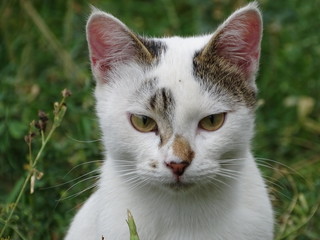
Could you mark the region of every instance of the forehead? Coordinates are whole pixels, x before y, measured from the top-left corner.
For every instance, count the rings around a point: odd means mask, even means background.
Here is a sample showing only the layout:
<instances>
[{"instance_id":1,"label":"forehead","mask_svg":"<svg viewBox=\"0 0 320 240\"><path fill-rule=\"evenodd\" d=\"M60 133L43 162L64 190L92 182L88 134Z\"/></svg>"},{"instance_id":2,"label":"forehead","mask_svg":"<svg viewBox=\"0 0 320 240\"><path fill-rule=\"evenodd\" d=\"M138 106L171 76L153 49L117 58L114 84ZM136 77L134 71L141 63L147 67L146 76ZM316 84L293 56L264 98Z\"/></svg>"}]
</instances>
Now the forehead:
<instances>
[{"instance_id":1,"label":"forehead","mask_svg":"<svg viewBox=\"0 0 320 240\"><path fill-rule=\"evenodd\" d=\"M150 74L156 76L161 80L159 83L160 87L164 86L173 88L177 86L182 86L185 84L192 83L192 81L187 81L193 79L193 59L196 52L202 49L210 38L208 37L202 37L186 38L175 37L161 40L166 44L166 49L161 56L159 61L156 67L151 70Z\"/></svg>"},{"instance_id":2,"label":"forehead","mask_svg":"<svg viewBox=\"0 0 320 240\"><path fill-rule=\"evenodd\" d=\"M208 43L212 37L211 35L198 37L188 38L174 38L164 39L166 46L166 50L162 56L158 66L154 70L153 74L160 77L160 85L172 88L182 99L190 98L199 90L201 96L208 94L214 98L218 96L220 100L224 99L226 104L237 105L242 105L254 110L256 99L256 91L255 86L250 84L251 80L246 78L242 71L224 58L213 53L209 59L199 59L199 55Z\"/></svg>"},{"instance_id":3,"label":"forehead","mask_svg":"<svg viewBox=\"0 0 320 240\"><path fill-rule=\"evenodd\" d=\"M205 110L212 114L220 111L234 110L237 105L249 105L248 102L254 102L255 97L252 91L243 83L247 82L235 71L230 68L219 65L219 61L215 64L200 63L196 60L198 55L208 42L211 36L201 36L203 37L185 38L178 37L163 39L154 39L160 43L156 45L162 46L158 53L158 59L156 64L151 68L147 69L139 84L139 89L134 96L144 100L140 101L148 110L154 111L157 113L166 114L179 111L190 112L195 111L195 113Z\"/></svg>"},{"instance_id":4,"label":"forehead","mask_svg":"<svg viewBox=\"0 0 320 240\"><path fill-rule=\"evenodd\" d=\"M161 56L156 66L149 71L147 79L154 79L151 88L149 83L149 89L155 91L160 91L165 88L167 93L169 91L178 106L183 105L185 108L190 107L198 108L202 104L201 100L208 100L206 104L217 104L223 97L223 92L220 88L219 94L216 94L216 89L214 82L211 88L208 88L208 84L203 84L203 82L199 81L197 73L195 71L194 60L196 55L206 44L209 40L211 36L202 36L204 37L184 38L176 37L162 40L166 45L165 50ZM230 101L226 101L227 105Z\"/></svg>"}]
</instances>

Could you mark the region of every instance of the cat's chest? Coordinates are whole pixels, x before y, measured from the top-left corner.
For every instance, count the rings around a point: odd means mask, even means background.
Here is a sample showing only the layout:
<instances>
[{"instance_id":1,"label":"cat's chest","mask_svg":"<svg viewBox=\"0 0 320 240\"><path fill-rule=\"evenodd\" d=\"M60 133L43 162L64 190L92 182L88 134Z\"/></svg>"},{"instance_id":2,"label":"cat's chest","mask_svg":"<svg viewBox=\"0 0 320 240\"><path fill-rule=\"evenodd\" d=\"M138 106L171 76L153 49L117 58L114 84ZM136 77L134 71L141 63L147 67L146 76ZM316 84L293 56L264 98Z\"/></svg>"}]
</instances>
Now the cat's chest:
<instances>
[{"instance_id":1,"label":"cat's chest","mask_svg":"<svg viewBox=\"0 0 320 240\"><path fill-rule=\"evenodd\" d=\"M146 194L144 199L131 195L126 195L126 192L118 191L117 195L122 201L115 199L118 197L115 196L108 200L108 204L100 209L100 224L101 234L107 237L107 239L128 239L128 227L124 221L127 209L131 211L135 220L140 238L142 240L205 240L212 239L216 240L237 239L237 235L229 239L227 227L232 226L233 231L237 228L237 224L232 221L238 217L231 217L237 213L230 208L228 212L223 205L227 201L218 203L213 200L211 205L202 201L198 202L193 198L181 200L181 203L175 201L164 196L151 199ZM127 201L122 200L127 198Z\"/></svg>"},{"instance_id":2,"label":"cat's chest","mask_svg":"<svg viewBox=\"0 0 320 240\"><path fill-rule=\"evenodd\" d=\"M141 240L208 240L212 239L216 240L220 240L235 239L243 240L246 238L241 237L241 235L237 229L238 227L233 223L232 219L228 219L221 216L221 222L216 222L212 219L208 220L207 216L194 216L188 219L179 219L179 221L173 223L170 219L170 213L167 217L162 219L161 222L151 220L147 223L145 222L146 226L150 227L140 227L139 234ZM154 223L151 226L150 223Z\"/></svg>"}]
</instances>

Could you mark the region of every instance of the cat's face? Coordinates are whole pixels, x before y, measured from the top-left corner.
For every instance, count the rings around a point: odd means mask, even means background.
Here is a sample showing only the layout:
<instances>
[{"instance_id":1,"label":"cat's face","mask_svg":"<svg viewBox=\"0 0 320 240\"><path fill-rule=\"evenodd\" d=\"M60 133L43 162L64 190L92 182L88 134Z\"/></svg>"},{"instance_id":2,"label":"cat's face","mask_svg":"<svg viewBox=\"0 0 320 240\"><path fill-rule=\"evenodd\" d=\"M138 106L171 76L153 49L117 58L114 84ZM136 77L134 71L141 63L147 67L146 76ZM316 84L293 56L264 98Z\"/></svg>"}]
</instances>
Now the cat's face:
<instances>
[{"instance_id":1,"label":"cat's face","mask_svg":"<svg viewBox=\"0 0 320 240\"><path fill-rule=\"evenodd\" d=\"M95 11L90 18L87 27L87 33L93 72L97 81L96 95L97 101L97 111L104 137L104 141L108 157L121 176L135 186L153 186L174 190L185 190L208 185L217 186L224 180L237 178L243 161L248 151L253 131L256 88L254 81L259 59L261 34L261 17L255 5L251 4L233 14L213 35L191 38L146 39L135 35L117 19L100 11Z\"/></svg>"}]
</instances>

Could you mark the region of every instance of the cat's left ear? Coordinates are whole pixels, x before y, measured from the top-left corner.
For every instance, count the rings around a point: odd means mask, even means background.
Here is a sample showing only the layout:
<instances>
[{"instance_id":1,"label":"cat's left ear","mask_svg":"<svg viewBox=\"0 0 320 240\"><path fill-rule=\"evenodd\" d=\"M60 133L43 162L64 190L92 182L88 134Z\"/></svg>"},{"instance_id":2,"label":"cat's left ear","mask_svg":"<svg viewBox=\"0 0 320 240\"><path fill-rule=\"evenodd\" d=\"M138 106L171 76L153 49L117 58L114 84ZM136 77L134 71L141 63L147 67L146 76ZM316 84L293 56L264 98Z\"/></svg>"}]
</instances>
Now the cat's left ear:
<instances>
[{"instance_id":1,"label":"cat's left ear","mask_svg":"<svg viewBox=\"0 0 320 240\"><path fill-rule=\"evenodd\" d=\"M206 59L212 59L217 56L237 67L247 78L252 79L258 70L260 54L260 47L262 35L262 18L256 2L253 2L235 12L219 27L210 41L203 50L200 57Z\"/></svg>"}]
</instances>

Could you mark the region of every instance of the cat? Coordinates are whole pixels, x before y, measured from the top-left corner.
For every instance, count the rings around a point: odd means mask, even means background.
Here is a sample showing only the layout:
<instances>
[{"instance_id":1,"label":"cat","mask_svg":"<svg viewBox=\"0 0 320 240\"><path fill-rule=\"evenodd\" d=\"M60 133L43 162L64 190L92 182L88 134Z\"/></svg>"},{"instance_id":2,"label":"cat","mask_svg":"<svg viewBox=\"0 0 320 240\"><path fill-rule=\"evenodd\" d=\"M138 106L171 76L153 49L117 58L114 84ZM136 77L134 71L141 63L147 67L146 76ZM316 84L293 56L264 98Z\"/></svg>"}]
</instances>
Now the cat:
<instances>
[{"instance_id":1,"label":"cat","mask_svg":"<svg viewBox=\"0 0 320 240\"><path fill-rule=\"evenodd\" d=\"M273 240L273 212L264 181L257 167L251 152L250 143L254 133L254 120L257 90L255 82L259 63L262 32L262 19L258 4L254 2L234 12L213 34L194 37L146 38L135 34L117 18L95 8L88 20L86 29L92 72L96 81L96 109L103 135L103 141L107 156L101 169L101 174L97 189L82 207L73 220L66 236L65 240L98 240L103 238L109 240L129 240L129 231L126 223L127 209L131 210L141 240Z\"/></svg>"}]
</instances>

